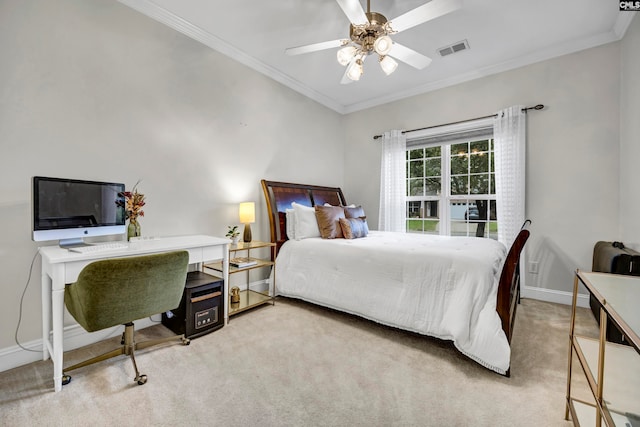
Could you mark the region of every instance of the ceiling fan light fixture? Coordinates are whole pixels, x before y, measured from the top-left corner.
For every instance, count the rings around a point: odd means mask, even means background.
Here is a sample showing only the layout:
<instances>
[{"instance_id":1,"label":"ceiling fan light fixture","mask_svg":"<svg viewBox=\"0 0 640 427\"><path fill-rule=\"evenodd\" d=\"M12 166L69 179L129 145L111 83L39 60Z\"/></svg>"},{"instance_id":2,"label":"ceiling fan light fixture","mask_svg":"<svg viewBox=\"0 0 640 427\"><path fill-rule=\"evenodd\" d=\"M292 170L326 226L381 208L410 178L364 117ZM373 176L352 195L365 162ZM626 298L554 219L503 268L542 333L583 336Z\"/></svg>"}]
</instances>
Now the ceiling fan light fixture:
<instances>
[{"instance_id":1,"label":"ceiling fan light fixture","mask_svg":"<svg viewBox=\"0 0 640 427\"><path fill-rule=\"evenodd\" d=\"M337 59L340 65L345 66L349 64L352 60L354 57L356 53L356 47L352 46L347 46L337 51Z\"/></svg>"},{"instance_id":2,"label":"ceiling fan light fixture","mask_svg":"<svg viewBox=\"0 0 640 427\"><path fill-rule=\"evenodd\" d=\"M379 64L383 71L387 76L391 74L397 69L398 65L398 63L392 58L388 56L380 56L379 59Z\"/></svg>"},{"instance_id":3,"label":"ceiling fan light fixture","mask_svg":"<svg viewBox=\"0 0 640 427\"><path fill-rule=\"evenodd\" d=\"M393 45L392 39L388 35L384 35L377 38L374 43L374 49L379 55L383 56L389 53Z\"/></svg>"},{"instance_id":4,"label":"ceiling fan light fixture","mask_svg":"<svg viewBox=\"0 0 640 427\"><path fill-rule=\"evenodd\" d=\"M357 59L353 61L352 61L347 70L346 74L348 78L354 81L358 81L362 75L363 73L363 68L362 61L361 59Z\"/></svg>"}]
</instances>

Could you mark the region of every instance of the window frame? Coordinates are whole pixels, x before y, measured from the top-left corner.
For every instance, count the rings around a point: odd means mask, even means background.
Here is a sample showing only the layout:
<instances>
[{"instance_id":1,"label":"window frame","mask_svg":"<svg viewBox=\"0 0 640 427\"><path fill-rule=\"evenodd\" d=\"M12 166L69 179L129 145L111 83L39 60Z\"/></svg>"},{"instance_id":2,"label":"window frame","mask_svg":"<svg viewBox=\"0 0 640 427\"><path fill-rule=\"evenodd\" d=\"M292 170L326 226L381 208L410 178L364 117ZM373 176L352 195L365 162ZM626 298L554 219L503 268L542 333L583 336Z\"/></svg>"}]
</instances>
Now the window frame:
<instances>
[{"instance_id":1,"label":"window frame","mask_svg":"<svg viewBox=\"0 0 640 427\"><path fill-rule=\"evenodd\" d=\"M407 179L405 210L405 222L408 223L412 219L408 215L410 202L420 201L421 210L425 207L423 202L434 201L438 202L439 235L451 235L452 214L451 205L457 201L469 203L475 200L487 200L490 205L486 208L491 209L491 202L496 203L495 184L495 169L492 173L490 168L488 174L494 177L493 194L477 194L451 195L451 147L455 144L486 140L490 140L489 152L494 154L495 144L493 137L493 118L489 117L472 121L434 127L414 132L407 138L405 167L407 168ZM440 166L441 194L413 196L409 195L410 181L409 152L414 149L435 147L440 146ZM485 237L497 239L497 231L494 237L490 231L491 223L497 224L497 218L491 219L490 209L485 223L489 230L485 232ZM462 222L466 224L466 235L474 235L469 226L477 223L467 220ZM422 230L415 233L429 233L424 231L424 222L430 220L423 214L419 217L423 224ZM491 177L488 189L491 190ZM409 226L406 232L412 232ZM470 169L467 176L471 176Z\"/></svg>"}]
</instances>

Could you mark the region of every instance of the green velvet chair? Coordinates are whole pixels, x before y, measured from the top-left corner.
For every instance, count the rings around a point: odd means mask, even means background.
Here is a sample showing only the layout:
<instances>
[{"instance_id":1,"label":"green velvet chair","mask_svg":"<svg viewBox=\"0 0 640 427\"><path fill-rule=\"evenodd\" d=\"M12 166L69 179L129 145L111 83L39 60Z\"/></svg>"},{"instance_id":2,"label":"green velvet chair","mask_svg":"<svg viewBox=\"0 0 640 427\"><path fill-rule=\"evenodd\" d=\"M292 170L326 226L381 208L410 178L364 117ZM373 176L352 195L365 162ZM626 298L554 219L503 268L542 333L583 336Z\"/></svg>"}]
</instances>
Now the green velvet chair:
<instances>
[{"instance_id":1,"label":"green velvet chair","mask_svg":"<svg viewBox=\"0 0 640 427\"><path fill-rule=\"evenodd\" d=\"M179 338L185 346L190 342L182 335L136 343L134 336L134 326L133 321L170 310L179 306L185 286L188 266L188 252L184 251L172 252L132 257L118 258L97 261L89 264L80 272L77 281L65 287L65 304L69 312L86 331L92 332L123 324L125 328L122 339L121 346L112 351L66 368L65 372L121 355L131 356L136 375L134 381L141 385L146 383L147 377L139 374L134 355L134 351ZM67 384L72 378L65 374L62 383Z\"/></svg>"}]
</instances>

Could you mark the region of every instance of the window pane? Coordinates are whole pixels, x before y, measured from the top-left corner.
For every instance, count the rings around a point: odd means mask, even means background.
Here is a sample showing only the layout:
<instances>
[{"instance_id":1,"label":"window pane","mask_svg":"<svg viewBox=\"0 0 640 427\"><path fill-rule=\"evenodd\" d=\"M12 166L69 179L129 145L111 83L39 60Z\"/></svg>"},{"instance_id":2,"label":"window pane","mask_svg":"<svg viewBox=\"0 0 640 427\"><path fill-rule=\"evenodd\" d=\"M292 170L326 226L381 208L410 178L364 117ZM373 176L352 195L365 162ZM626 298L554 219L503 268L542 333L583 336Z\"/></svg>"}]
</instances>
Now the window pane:
<instances>
[{"instance_id":1,"label":"window pane","mask_svg":"<svg viewBox=\"0 0 640 427\"><path fill-rule=\"evenodd\" d=\"M416 220L412 219L406 221L406 228L407 232L422 232L423 230L422 226L423 222L422 220Z\"/></svg>"},{"instance_id":2,"label":"window pane","mask_svg":"<svg viewBox=\"0 0 640 427\"><path fill-rule=\"evenodd\" d=\"M468 155L453 155L452 153L451 160L451 173L456 175L468 173Z\"/></svg>"},{"instance_id":3,"label":"window pane","mask_svg":"<svg viewBox=\"0 0 640 427\"><path fill-rule=\"evenodd\" d=\"M421 202L419 201L411 201L407 202L407 218L421 218Z\"/></svg>"},{"instance_id":4,"label":"window pane","mask_svg":"<svg viewBox=\"0 0 640 427\"><path fill-rule=\"evenodd\" d=\"M427 178L426 180L425 195L436 196L441 194L441 178Z\"/></svg>"},{"instance_id":5,"label":"window pane","mask_svg":"<svg viewBox=\"0 0 640 427\"><path fill-rule=\"evenodd\" d=\"M455 144L451 146L451 155L457 155L468 154L468 143L462 143L460 144Z\"/></svg>"},{"instance_id":6,"label":"window pane","mask_svg":"<svg viewBox=\"0 0 640 427\"><path fill-rule=\"evenodd\" d=\"M462 176L451 176L451 195L464 195L468 194L468 175Z\"/></svg>"},{"instance_id":7,"label":"window pane","mask_svg":"<svg viewBox=\"0 0 640 427\"><path fill-rule=\"evenodd\" d=\"M424 149L421 148L419 149L410 150L409 152L409 159L420 159L424 157Z\"/></svg>"},{"instance_id":8,"label":"window pane","mask_svg":"<svg viewBox=\"0 0 640 427\"><path fill-rule=\"evenodd\" d=\"M430 234L439 234L439 221L435 220L427 220L411 219L406 221L407 232Z\"/></svg>"},{"instance_id":9,"label":"window pane","mask_svg":"<svg viewBox=\"0 0 640 427\"><path fill-rule=\"evenodd\" d=\"M470 154L470 173L483 173L489 172L489 158L488 154L484 152L481 152L477 154Z\"/></svg>"},{"instance_id":10,"label":"window pane","mask_svg":"<svg viewBox=\"0 0 640 427\"><path fill-rule=\"evenodd\" d=\"M424 195L424 180L422 179L410 179L409 182L409 195L412 196L420 196Z\"/></svg>"},{"instance_id":11,"label":"window pane","mask_svg":"<svg viewBox=\"0 0 640 427\"><path fill-rule=\"evenodd\" d=\"M441 147L437 146L439 147L434 147L426 148L425 151L425 157L429 158L430 157L440 157L441 155Z\"/></svg>"},{"instance_id":12,"label":"window pane","mask_svg":"<svg viewBox=\"0 0 640 427\"><path fill-rule=\"evenodd\" d=\"M428 234L439 234L439 221L435 220L425 220L423 223L423 233Z\"/></svg>"},{"instance_id":13,"label":"window pane","mask_svg":"<svg viewBox=\"0 0 640 427\"><path fill-rule=\"evenodd\" d=\"M424 164L423 160L413 160L409 162L409 170L408 177L411 178L420 178L424 176Z\"/></svg>"},{"instance_id":14,"label":"window pane","mask_svg":"<svg viewBox=\"0 0 640 427\"><path fill-rule=\"evenodd\" d=\"M471 152L474 153L481 152L485 152L489 150L489 141L487 140L483 140L479 141L475 141L470 143Z\"/></svg>"},{"instance_id":15,"label":"window pane","mask_svg":"<svg viewBox=\"0 0 640 427\"><path fill-rule=\"evenodd\" d=\"M441 174L441 162L440 158L433 158L431 159L427 159L425 162L426 166L425 167L425 174L424 176L430 177L435 176L439 177Z\"/></svg>"},{"instance_id":16,"label":"window pane","mask_svg":"<svg viewBox=\"0 0 640 427\"><path fill-rule=\"evenodd\" d=\"M470 175L470 194L488 194L489 180L489 174L483 174L479 175Z\"/></svg>"},{"instance_id":17,"label":"window pane","mask_svg":"<svg viewBox=\"0 0 640 427\"><path fill-rule=\"evenodd\" d=\"M469 232L469 225L465 218L469 216L469 205L467 201L455 201L450 203L450 235L455 236L467 236Z\"/></svg>"},{"instance_id":18,"label":"window pane","mask_svg":"<svg viewBox=\"0 0 640 427\"><path fill-rule=\"evenodd\" d=\"M495 182L495 175L496 174L492 173L490 175L490 193L488 194L494 194L496 193Z\"/></svg>"},{"instance_id":19,"label":"window pane","mask_svg":"<svg viewBox=\"0 0 640 427\"><path fill-rule=\"evenodd\" d=\"M439 218L439 216L438 201L425 201L424 204L424 212L423 217L428 218Z\"/></svg>"},{"instance_id":20,"label":"window pane","mask_svg":"<svg viewBox=\"0 0 640 427\"><path fill-rule=\"evenodd\" d=\"M450 209L451 219L454 220L464 221L468 209L468 205L466 201L456 201L450 203Z\"/></svg>"}]
</instances>

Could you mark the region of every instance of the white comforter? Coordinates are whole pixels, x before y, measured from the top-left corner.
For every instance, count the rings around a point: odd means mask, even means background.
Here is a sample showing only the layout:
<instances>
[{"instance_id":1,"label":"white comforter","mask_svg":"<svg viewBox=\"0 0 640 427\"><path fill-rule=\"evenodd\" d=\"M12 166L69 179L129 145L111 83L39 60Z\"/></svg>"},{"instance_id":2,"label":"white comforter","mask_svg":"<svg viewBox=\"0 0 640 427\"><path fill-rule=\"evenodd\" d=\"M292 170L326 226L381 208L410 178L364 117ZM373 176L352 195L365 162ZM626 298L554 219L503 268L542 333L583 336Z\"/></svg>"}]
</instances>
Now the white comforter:
<instances>
[{"instance_id":1,"label":"white comforter","mask_svg":"<svg viewBox=\"0 0 640 427\"><path fill-rule=\"evenodd\" d=\"M287 241L279 251L276 267L276 288L279 295L297 298L353 314L391 326L452 341L458 350L489 369L505 375L510 365L510 349L496 310L497 285L506 251L505 246L491 239L468 237L451 237L371 231L367 237L353 240L311 238L298 241Z\"/></svg>"}]
</instances>

